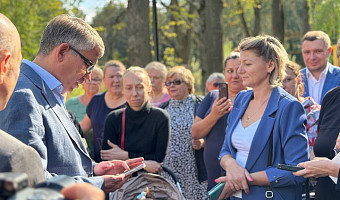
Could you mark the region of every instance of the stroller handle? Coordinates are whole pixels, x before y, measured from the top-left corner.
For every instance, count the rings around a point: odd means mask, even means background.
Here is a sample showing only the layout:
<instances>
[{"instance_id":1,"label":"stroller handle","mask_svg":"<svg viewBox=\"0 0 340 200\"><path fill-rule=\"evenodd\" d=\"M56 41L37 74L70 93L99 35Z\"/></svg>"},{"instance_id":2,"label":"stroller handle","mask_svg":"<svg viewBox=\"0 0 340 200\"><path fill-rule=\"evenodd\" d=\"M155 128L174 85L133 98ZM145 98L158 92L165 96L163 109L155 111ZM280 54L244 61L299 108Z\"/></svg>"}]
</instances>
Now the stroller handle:
<instances>
[{"instance_id":1,"label":"stroller handle","mask_svg":"<svg viewBox=\"0 0 340 200\"><path fill-rule=\"evenodd\" d=\"M173 179L175 182L176 183L180 182L179 181L177 177L171 170L164 166L162 166L163 171L167 172Z\"/></svg>"}]
</instances>

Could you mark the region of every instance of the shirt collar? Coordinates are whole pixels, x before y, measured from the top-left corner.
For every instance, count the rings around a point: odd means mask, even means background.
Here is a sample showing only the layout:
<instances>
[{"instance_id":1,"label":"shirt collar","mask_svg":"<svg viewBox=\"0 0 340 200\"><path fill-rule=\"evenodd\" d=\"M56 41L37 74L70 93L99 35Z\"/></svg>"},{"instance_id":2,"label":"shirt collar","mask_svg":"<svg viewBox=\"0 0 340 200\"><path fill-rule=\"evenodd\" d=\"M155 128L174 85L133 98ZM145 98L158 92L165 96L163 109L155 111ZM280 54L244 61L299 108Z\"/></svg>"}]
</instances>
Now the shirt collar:
<instances>
[{"instance_id":1,"label":"shirt collar","mask_svg":"<svg viewBox=\"0 0 340 200\"><path fill-rule=\"evenodd\" d=\"M329 67L330 63L328 61L327 64L324 70L321 72L320 77L326 77ZM307 66L306 68L306 72L307 78L313 77L314 78L315 78L309 70Z\"/></svg>"},{"instance_id":2,"label":"shirt collar","mask_svg":"<svg viewBox=\"0 0 340 200\"><path fill-rule=\"evenodd\" d=\"M49 88L52 91L56 89L56 90L60 95L63 90L64 89L61 82L57 79L50 73L46 70L41 67L35 63L24 58L22 62L29 66L44 80L46 84Z\"/></svg>"}]
</instances>

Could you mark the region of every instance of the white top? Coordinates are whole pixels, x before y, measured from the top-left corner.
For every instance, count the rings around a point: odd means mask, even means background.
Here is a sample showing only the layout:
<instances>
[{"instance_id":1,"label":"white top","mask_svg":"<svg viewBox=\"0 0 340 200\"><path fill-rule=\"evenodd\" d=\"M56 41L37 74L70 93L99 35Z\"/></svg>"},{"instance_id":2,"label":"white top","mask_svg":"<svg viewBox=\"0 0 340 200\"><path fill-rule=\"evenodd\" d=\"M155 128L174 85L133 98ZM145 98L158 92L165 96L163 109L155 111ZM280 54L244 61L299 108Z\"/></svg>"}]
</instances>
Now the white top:
<instances>
[{"instance_id":1,"label":"white top","mask_svg":"<svg viewBox=\"0 0 340 200\"><path fill-rule=\"evenodd\" d=\"M245 167L249 153L252 141L259 124L261 120L259 120L255 122L246 128L244 128L240 119L236 127L233 132L231 139L232 144L233 146L236 150L236 160L240 166Z\"/></svg>"},{"instance_id":2,"label":"white top","mask_svg":"<svg viewBox=\"0 0 340 200\"><path fill-rule=\"evenodd\" d=\"M306 72L308 84L309 96L313 98L315 101L317 103L321 105L321 97L322 91L326 77L330 63L327 63L326 67L322 72L320 75L318 80L316 79L308 69L308 67L306 67Z\"/></svg>"}]
</instances>

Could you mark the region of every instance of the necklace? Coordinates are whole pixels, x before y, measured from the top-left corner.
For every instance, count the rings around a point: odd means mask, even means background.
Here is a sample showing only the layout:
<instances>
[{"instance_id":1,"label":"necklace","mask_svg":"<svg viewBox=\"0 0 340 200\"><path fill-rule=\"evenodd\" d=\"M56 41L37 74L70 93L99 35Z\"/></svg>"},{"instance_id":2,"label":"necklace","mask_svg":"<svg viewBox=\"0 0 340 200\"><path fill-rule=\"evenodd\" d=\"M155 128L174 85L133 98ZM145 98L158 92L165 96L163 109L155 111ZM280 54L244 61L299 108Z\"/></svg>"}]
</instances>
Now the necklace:
<instances>
[{"instance_id":1,"label":"necklace","mask_svg":"<svg viewBox=\"0 0 340 200\"><path fill-rule=\"evenodd\" d=\"M248 124L249 119L250 119L256 115L254 114L257 114L260 109L261 111L262 106L270 99L268 97L266 100L262 102L260 106L253 114L249 116L249 112L247 112L246 119L245 123Z\"/></svg>"}]
</instances>

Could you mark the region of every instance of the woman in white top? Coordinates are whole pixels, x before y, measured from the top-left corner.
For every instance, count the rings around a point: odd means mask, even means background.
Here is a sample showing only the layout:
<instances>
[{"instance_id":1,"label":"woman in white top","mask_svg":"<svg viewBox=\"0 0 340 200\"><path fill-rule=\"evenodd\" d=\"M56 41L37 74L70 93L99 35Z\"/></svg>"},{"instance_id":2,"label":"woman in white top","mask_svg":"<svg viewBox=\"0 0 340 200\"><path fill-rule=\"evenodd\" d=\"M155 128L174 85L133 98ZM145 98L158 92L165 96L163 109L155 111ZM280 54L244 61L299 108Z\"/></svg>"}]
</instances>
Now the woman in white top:
<instances>
[{"instance_id":1,"label":"woman in white top","mask_svg":"<svg viewBox=\"0 0 340 200\"><path fill-rule=\"evenodd\" d=\"M308 159L308 148L304 124L306 120L306 118L302 104L280 87L282 81L285 75L285 64L287 60L287 54L281 43L273 37L269 36L246 37L239 45L241 63L238 69L238 73L242 80L244 86L252 88L254 90L241 91L236 98L228 118L225 140L220 153L220 163L222 167L228 174L224 177L220 177L217 181L226 183L220 198L241 199L262 199L271 198L275 200L280 199L301 199L302 185L305 179L295 176L290 172L277 169L277 163L296 165Z\"/></svg>"}]
</instances>

